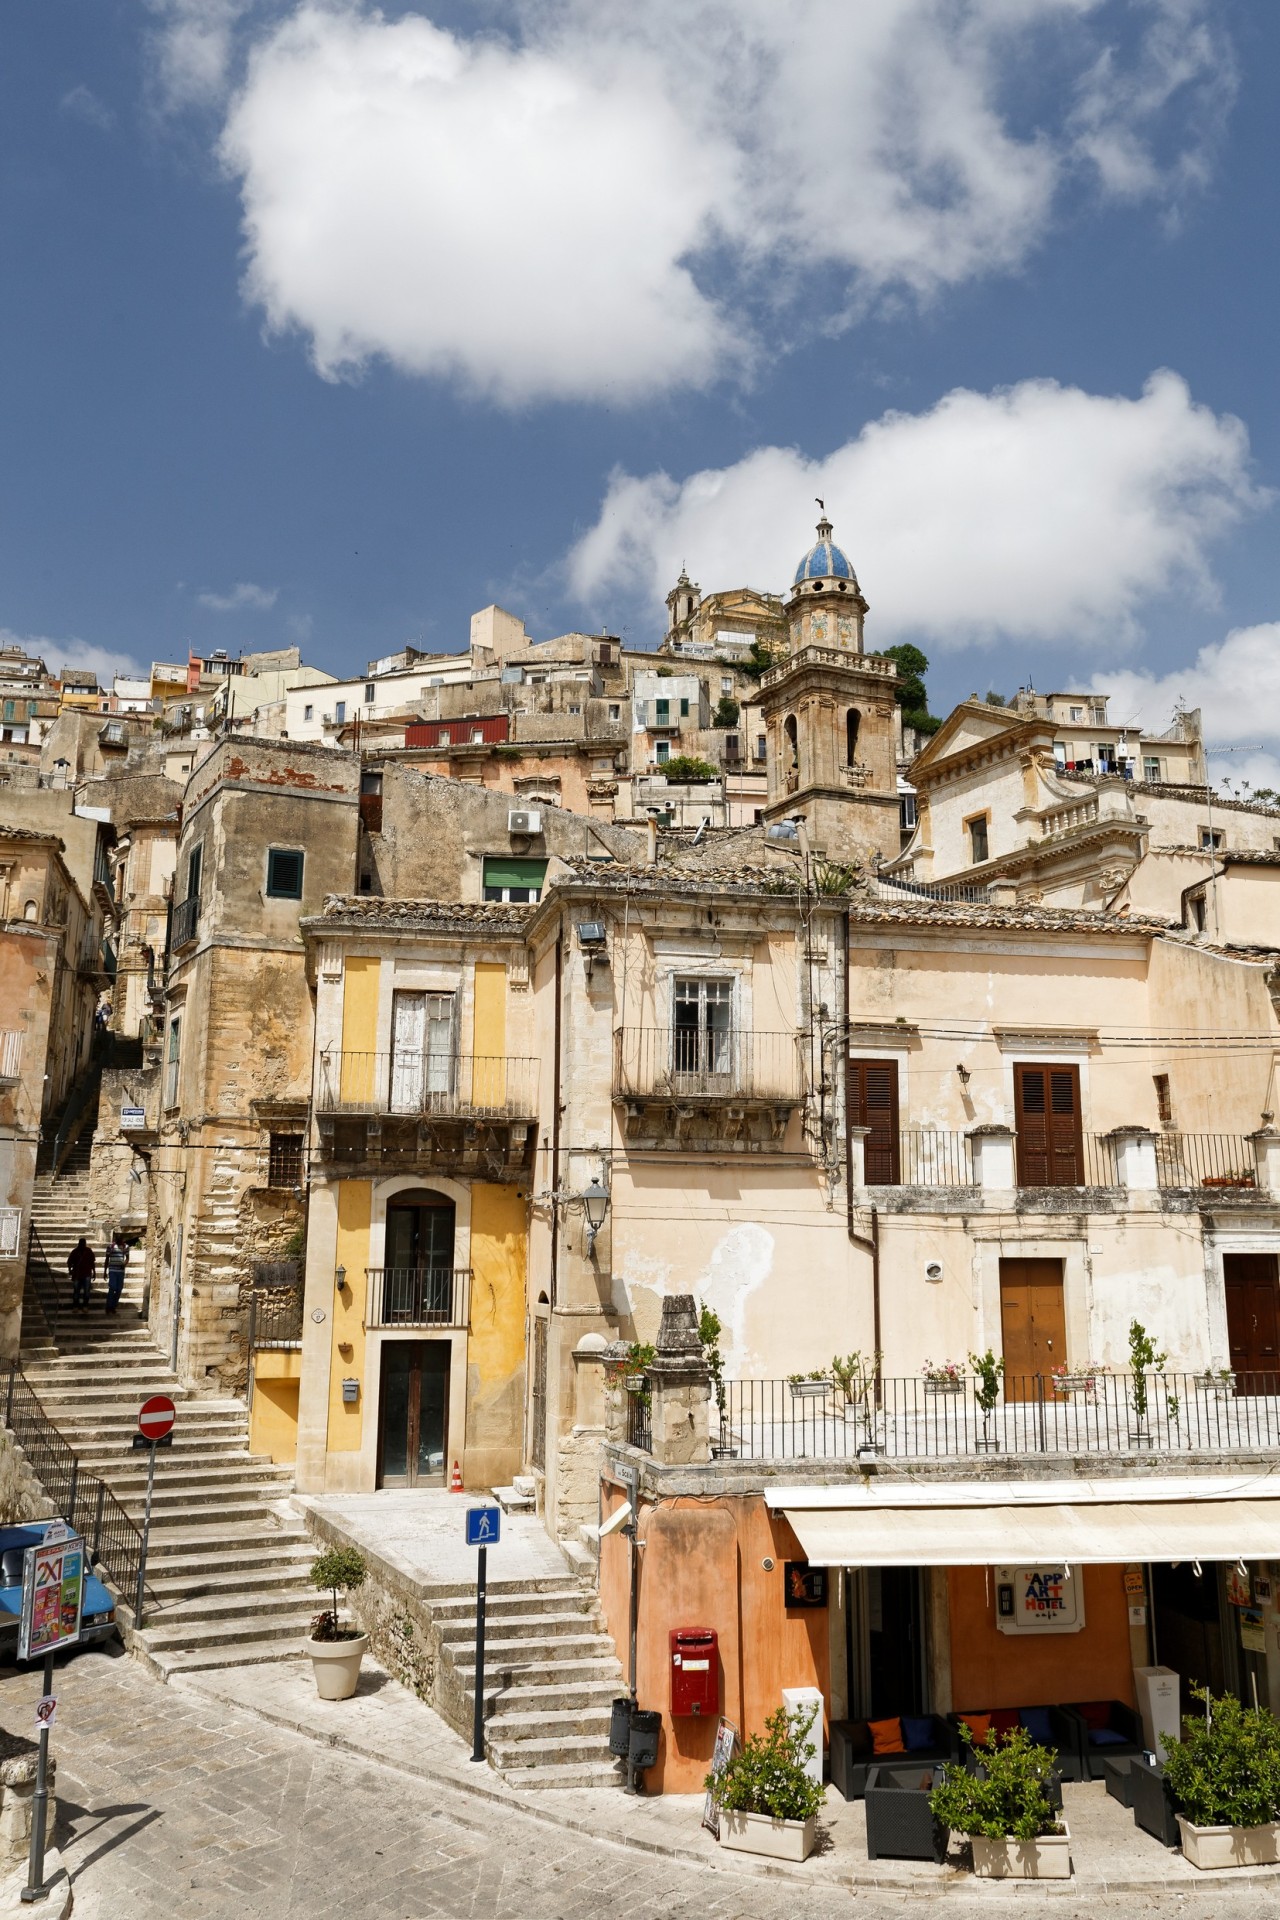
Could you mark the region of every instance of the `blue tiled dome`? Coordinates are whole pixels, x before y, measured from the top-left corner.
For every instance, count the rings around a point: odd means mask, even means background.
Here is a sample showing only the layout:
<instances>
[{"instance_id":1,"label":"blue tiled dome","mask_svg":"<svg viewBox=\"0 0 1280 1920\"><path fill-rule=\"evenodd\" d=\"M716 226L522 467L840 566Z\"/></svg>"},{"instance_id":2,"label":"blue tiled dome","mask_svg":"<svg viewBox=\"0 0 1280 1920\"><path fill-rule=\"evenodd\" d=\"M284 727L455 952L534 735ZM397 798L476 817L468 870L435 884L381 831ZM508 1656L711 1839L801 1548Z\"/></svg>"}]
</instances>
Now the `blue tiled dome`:
<instances>
[{"instance_id":1,"label":"blue tiled dome","mask_svg":"<svg viewBox=\"0 0 1280 1920\"><path fill-rule=\"evenodd\" d=\"M855 577L853 568L845 553L831 540L832 524L824 518L817 524L818 540L800 562L795 572L793 584L799 585L808 580L832 578L854 581Z\"/></svg>"}]
</instances>

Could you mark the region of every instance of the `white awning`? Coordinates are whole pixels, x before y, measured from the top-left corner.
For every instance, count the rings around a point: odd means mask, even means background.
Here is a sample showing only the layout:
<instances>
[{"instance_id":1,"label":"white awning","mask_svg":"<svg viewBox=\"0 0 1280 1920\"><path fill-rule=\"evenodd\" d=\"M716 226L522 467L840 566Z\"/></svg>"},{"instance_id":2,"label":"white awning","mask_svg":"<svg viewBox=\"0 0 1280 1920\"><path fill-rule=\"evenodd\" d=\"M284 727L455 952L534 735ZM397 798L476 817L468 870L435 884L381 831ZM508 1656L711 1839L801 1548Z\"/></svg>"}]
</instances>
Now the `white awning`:
<instances>
[{"instance_id":1,"label":"white awning","mask_svg":"<svg viewBox=\"0 0 1280 1920\"><path fill-rule=\"evenodd\" d=\"M1280 1474L1232 1478L1061 1482L879 1484L769 1489L767 1504L785 1515L811 1564L827 1566L918 1566L1092 1564L1280 1559Z\"/></svg>"}]
</instances>

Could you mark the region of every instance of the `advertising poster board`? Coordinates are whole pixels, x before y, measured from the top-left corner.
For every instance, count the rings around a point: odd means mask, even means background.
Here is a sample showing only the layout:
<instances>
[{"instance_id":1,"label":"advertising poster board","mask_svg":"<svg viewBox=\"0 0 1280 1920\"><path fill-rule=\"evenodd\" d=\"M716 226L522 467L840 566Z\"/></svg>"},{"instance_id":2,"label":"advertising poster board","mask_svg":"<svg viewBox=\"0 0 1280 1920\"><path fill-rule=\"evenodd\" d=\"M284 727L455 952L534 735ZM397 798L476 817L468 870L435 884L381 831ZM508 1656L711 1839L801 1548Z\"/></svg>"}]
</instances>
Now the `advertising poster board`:
<instances>
[{"instance_id":1,"label":"advertising poster board","mask_svg":"<svg viewBox=\"0 0 1280 1920\"><path fill-rule=\"evenodd\" d=\"M23 1600L19 1626L18 1659L35 1660L77 1644L80 1638L85 1561L83 1540L71 1535L60 1539L47 1539L43 1544L27 1549L24 1558Z\"/></svg>"}]
</instances>

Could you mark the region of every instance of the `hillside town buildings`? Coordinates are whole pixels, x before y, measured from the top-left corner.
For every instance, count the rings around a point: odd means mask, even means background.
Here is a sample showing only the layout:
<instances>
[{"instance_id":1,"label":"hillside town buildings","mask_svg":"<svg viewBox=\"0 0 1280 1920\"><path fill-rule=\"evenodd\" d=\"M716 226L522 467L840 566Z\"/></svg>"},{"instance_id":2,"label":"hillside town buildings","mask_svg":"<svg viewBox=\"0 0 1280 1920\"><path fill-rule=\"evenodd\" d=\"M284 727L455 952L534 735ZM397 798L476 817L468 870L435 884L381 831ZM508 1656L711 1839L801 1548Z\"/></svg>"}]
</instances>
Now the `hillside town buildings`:
<instances>
[{"instance_id":1,"label":"hillside town buildings","mask_svg":"<svg viewBox=\"0 0 1280 1920\"><path fill-rule=\"evenodd\" d=\"M790 1687L818 1688L833 1771L857 1761L868 1722L1137 1696L1143 1667L1280 1703L1279 1541L1270 1478L1280 1454L1280 810L1213 790L1197 714L1145 735L1089 692L965 701L932 732L905 722L896 660L867 651L875 616L825 515L786 592L702 591L681 571L655 651L584 633L537 641L503 608L479 611L458 654L404 649L335 679L284 653L164 661L110 690L17 656L0 659L18 758L0 763L0 941L9 955L0 1009L0 1336L16 1351L37 1149L52 1176L78 1125L90 1131L101 1229L127 1222L145 1247L149 1327L194 1392L248 1401L250 1443L310 1495L466 1485L533 1508L595 1594L634 1696L664 1714L654 1788L695 1791L706 1771L717 1720L672 1712L670 1634L692 1626L714 1633L718 1711L754 1731ZM98 998L120 1057L90 1059Z\"/></svg>"}]
</instances>

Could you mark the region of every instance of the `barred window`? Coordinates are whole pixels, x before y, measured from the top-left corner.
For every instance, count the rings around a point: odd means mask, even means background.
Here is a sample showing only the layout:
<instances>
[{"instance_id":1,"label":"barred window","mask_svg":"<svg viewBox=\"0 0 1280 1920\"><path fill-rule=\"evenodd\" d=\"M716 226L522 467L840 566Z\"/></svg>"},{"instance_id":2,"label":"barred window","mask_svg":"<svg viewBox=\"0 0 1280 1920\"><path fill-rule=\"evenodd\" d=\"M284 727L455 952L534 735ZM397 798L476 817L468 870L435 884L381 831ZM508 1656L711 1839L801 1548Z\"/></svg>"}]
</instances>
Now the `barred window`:
<instances>
[{"instance_id":1,"label":"barred window","mask_svg":"<svg viewBox=\"0 0 1280 1920\"><path fill-rule=\"evenodd\" d=\"M303 1151L303 1135L299 1133L271 1132L269 1139L268 1185L274 1188L299 1188L302 1183Z\"/></svg>"}]
</instances>

